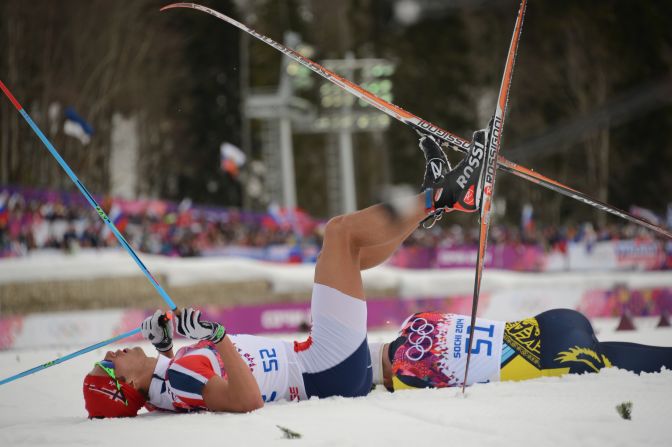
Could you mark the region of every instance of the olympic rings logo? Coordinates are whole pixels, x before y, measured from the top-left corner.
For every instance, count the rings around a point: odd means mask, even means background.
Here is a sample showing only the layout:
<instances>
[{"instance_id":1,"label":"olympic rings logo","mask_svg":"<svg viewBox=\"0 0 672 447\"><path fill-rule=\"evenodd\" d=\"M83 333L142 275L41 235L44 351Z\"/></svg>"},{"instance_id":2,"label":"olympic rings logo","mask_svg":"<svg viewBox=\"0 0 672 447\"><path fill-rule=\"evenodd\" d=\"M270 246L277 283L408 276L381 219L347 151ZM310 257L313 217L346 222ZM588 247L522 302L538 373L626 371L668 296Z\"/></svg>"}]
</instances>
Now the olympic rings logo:
<instances>
[{"instance_id":1,"label":"olympic rings logo","mask_svg":"<svg viewBox=\"0 0 672 447\"><path fill-rule=\"evenodd\" d=\"M409 328L410 333L407 340L410 347L406 350L405 354L408 359L412 361L419 361L425 354L431 350L433 343L432 337L430 335L434 330L434 325L427 322L427 320L419 317L412 322ZM417 337L414 339L414 335Z\"/></svg>"}]
</instances>

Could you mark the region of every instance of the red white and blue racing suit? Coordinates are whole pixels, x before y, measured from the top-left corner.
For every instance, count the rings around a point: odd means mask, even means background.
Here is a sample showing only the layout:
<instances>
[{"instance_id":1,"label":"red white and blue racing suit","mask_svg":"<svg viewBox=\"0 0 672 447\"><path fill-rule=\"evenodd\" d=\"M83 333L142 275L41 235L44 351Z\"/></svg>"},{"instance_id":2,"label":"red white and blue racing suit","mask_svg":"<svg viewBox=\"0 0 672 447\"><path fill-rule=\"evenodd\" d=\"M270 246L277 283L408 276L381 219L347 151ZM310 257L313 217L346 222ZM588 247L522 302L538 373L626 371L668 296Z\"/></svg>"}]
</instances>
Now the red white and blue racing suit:
<instances>
[{"instance_id":1,"label":"red white and blue racing suit","mask_svg":"<svg viewBox=\"0 0 672 447\"><path fill-rule=\"evenodd\" d=\"M247 335L230 335L230 339L250 369L258 385L265 402L303 400L313 396L323 397L336 396L354 397L366 395L371 389L372 379L370 357L366 335L366 303L327 286L315 284L311 304L312 327L310 336L303 342L288 342L277 339ZM160 355L149 390L148 408L172 411L195 411L207 409L202 394L203 388L210 378L215 375L226 378L226 369L212 342L202 341L193 345L181 348L172 360Z\"/></svg>"}]
</instances>

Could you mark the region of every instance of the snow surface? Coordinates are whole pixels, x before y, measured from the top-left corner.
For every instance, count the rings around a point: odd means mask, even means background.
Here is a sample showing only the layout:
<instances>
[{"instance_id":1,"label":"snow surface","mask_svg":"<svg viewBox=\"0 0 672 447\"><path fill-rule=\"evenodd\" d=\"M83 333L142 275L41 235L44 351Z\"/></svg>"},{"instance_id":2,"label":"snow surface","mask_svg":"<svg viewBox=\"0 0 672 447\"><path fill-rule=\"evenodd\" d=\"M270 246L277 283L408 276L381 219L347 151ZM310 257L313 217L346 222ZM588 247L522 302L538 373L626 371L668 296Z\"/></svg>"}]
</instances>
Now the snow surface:
<instances>
[{"instance_id":1,"label":"snow surface","mask_svg":"<svg viewBox=\"0 0 672 447\"><path fill-rule=\"evenodd\" d=\"M363 446L394 445L529 446L583 445L588 446L672 446L672 370L638 376L622 370L610 369L597 374L476 385L468 389L465 398L456 389L403 391L392 394L379 388L364 398L350 399L340 398L314 399L299 403L272 403L253 413L240 415L207 413L178 415L143 413L135 419L89 421L85 416L81 388L83 376L107 350L101 349L0 387L0 446L88 445L117 446L221 445L226 446ZM672 346L672 329L654 329L655 320L638 320L636 332L613 332L616 320L594 321L600 340L618 340ZM4 351L0 353L0 379L71 352L62 349ZM632 421L624 420L616 413L615 406L625 401L633 401ZM302 434L302 439L284 440L278 425ZM385 341L392 337L391 332L370 334L370 340ZM142 345L148 353L151 346Z\"/></svg>"},{"instance_id":2,"label":"snow surface","mask_svg":"<svg viewBox=\"0 0 672 447\"><path fill-rule=\"evenodd\" d=\"M167 286L186 286L205 283L252 280L264 280L269 282L276 293L309 292L312 288L314 273L314 264L280 264L233 257L175 258L142 254L142 260L152 274L165 276ZM143 276L138 267L123 249L104 249L100 250L82 250L73 256L54 250L41 250L20 258L0 259L0 284L28 282L86 279L105 277L116 277ZM563 293L592 289L610 289L617 283L634 289L644 287L672 287L672 271L594 271L527 273L488 269L483 278L481 294L498 293L508 290L542 291L546 295L553 290L563 289ZM399 289L399 297L424 297L466 294L473 294L474 269L437 269L417 270L397 268L386 265L382 265L361 273L366 287L379 290ZM495 315L494 318L508 319L510 315Z\"/></svg>"},{"instance_id":3,"label":"snow surface","mask_svg":"<svg viewBox=\"0 0 672 447\"><path fill-rule=\"evenodd\" d=\"M614 369L591 375L536 379L531 381L483 384L471 387L464 398L456 389L403 391L391 394L379 388L363 399L333 398L296 403L273 403L254 413L242 415L205 413L180 415L143 413L135 419L89 421L85 415L81 390L83 375L112 347L95 351L0 387L0 446L83 445L169 446L189 443L195 446L225 445L232 446L304 445L308 446L447 445L471 446L508 445L541 447L558 445L617 446L672 446L672 394L672 371L640 376ZM502 319L533 315L540 302L534 290L545 290L544 308L572 306L570 289L609 288L617 281L633 287L671 286L671 272L613 272L522 274L489 270L485 276L482 291L504 294L500 299L492 299L488 317ZM285 266L238 259L171 259L142 255L151 272L165 275L170 286L213 281L249 279L269 279L276 291L309 290L312 285L313 265ZM43 253L19 259L0 260L0 283L81 278L139 275L138 269L123 251L113 250L65 256L59 253ZM411 271L382 266L363 273L366 286L383 288L398 287L403 297L453 293L472 294L473 270ZM672 347L672 329L654 329L655 320L637 320L638 331L613 333L616 320L593 321L600 340L620 340ZM71 352L77 348L64 347L0 351L0 378L5 378ZM633 420L622 420L614 407L625 401L633 401ZM278 424L301 434L302 439L284 440ZM373 341L390 341L392 333L377 332L370 335ZM562 288L557 299L548 292ZM287 335L288 339L302 338L306 335ZM142 345L150 353L151 345Z\"/></svg>"}]
</instances>

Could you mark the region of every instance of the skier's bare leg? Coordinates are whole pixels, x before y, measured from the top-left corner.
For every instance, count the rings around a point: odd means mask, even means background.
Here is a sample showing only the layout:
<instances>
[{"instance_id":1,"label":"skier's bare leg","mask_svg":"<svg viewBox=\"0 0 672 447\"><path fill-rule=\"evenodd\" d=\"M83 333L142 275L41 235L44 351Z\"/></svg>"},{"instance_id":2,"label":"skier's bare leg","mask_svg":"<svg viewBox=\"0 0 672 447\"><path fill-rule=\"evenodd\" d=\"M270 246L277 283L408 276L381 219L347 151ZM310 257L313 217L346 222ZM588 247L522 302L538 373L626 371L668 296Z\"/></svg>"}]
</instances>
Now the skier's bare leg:
<instances>
[{"instance_id":1,"label":"skier's bare leg","mask_svg":"<svg viewBox=\"0 0 672 447\"><path fill-rule=\"evenodd\" d=\"M486 130L476 131L468 155L452 171L438 142L429 136L423 136L420 140L420 146L426 158L425 178L422 185L424 193L395 201L390 205L376 205L354 213L335 217L327 223L323 248L315 269L315 282L338 290L347 295L365 300L360 270L381 263L427 215L428 210L475 212L479 207L476 197L476 188L482 175L485 161Z\"/></svg>"},{"instance_id":2,"label":"skier's bare leg","mask_svg":"<svg viewBox=\"0 0 672 447\"><path fill-rule=\"evenodd\" d=\"M387 260L400 246L417 228L417 225L410 228L406 233L390 242L383 244L374 246L364 247L360 253L360 271L366 270L378 266Z\"/></svg>"},{"instance_id":3,"label":"skier's bare leg","mask_svg":"<svg viewBox=\"0 0 672 447\"><path fill-rule=\"evenodd\" d=\"M365 296L360 271L363 252L368 248L371 250L364 260L368 265L372 265L376 260L389 255L418 224L426 216L424 193L403 200L401 204L395 204L396 216L389 206L380 204L353 213L332 218L326 225L323 247L315 269L315 282L338 290L350 296L364 300Z\"/></svg>"}]
</instances>

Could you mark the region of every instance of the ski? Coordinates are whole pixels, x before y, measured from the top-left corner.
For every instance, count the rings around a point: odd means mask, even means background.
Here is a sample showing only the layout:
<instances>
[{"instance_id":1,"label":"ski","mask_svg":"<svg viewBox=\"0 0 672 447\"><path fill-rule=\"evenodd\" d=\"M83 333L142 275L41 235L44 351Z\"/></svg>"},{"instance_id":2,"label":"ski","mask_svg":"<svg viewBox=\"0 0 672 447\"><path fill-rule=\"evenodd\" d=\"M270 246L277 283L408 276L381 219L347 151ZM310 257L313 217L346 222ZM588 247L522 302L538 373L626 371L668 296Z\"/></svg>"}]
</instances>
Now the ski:
<instances>
[{"instance_id":1,"label":"ski","mask_svg":"<svg viewBox=\"0 0 672 447\"><path fill-rule=\"evenodd\" d=\"M526 8L527 0L521 0L512 38L507 57L494 115L489 125L487 144L487 158L483 176L480 182L480 187L476 192L477 197L481 197L480 201L480 226L479 237L471 316L470 326L467 330L469 337L467 341L467 357L462 388L462 393L464 393L467 382L468 373L474 340L474 336L479 297L489 228L491 222L496 174L496 160L500 149L513 72Z\"/></svg>"},{"instance_id":2,"label":"ski","mask_svg":"<svg viewBox=\"0 0 672 447\"><path fill-rule=\"evenodd\" d=\"M420 132L433 135L451 148L463 153L468 153L469 141L413 114L400 107L388 102L363 88L327 69L292 49L283 45L226 15L207 7L193 3L180 2L163 6L160 11L177 8L195 9L207 13L240 29L272 47L351 94L373 106L384 113ZM508 160L498 154L497 159L498 168L541 186L639 225L672 239L672 232L650 222L619 209L536 172Z\"/></svg>"}]
</instances>

